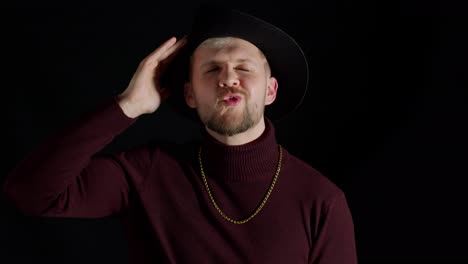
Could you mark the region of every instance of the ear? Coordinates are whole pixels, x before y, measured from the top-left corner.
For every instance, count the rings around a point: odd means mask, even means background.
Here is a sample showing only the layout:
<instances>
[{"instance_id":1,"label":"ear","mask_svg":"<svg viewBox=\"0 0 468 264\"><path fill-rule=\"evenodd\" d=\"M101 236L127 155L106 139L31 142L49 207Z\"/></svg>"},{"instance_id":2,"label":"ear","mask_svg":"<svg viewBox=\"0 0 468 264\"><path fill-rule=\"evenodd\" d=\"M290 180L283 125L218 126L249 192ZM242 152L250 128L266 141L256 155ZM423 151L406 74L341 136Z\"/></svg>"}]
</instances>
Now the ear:
<instances>
[{"instance_id":1,"label":"ear","mask_svg":"<svg viewBox=\"0 0 468 264\"><path fill-rule=\"evenodd\" d=\"M277 93L278 85L278 83L275 77L269 77L267 88L266 90L265 105L269 105L273 103L275 101Z\"/></svg>"},{"instance_id":2,"label":"ear","mask_svg":"<svg viewBox=\"0 0 468 264\"><path fill-rule=\"evenodd\" d=\"M194 98L192 86L190 82L185 82L184 87L184 94L185 100L188 106L192 108L196 108L196 102Z\"/></svg>"}]
</instances>

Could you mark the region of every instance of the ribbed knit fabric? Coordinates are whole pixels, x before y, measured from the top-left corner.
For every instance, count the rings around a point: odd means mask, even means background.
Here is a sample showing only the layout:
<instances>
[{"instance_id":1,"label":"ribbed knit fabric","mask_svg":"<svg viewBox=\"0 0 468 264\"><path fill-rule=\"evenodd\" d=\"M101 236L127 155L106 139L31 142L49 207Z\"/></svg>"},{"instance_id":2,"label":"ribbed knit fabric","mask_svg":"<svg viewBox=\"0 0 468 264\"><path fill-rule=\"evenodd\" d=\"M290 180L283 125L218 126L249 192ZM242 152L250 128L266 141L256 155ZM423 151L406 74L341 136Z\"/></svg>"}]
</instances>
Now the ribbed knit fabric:
<instances>
[{"instance_id":1,"label":"ribbed knit fabric","mask_svg":"<svg viewBox=\"0 0 468 264\"><path fill-rule=\"evenodd\" d=\"M252 214L265 196L275 174L279 156L278 147L272 123L266 119L266 129L260 137L252 142L239 146L225 146L206 133L202 141L178 145L164 145L150 144L110 155L99 155L100 151L118 135L137 120L127 118L114 100L110 100L100 108L73 123L58 134L51 137L33 151L13 169L6 179L4 190L7 197L23 214L48 217L71 217L92 218L110 216L121 217L129 245L129 255L131 263L276 263L357 264L353 222L344 194L338 187L307 164L291 155L284 148L281 171L276 185L263 209L249 222L239 225L226 221L213 206L202 180L197 156L199 147L202 146L202 160L208 182L216 202L224 213L235 220L241 220Z\"/></svg>"},{"instance_id":2,"label":"ribbed knit fabric","mask_svg":"<svg viewBox=\"0 0 468 264\"><path fill-rule=\"evenodd\" d=\"M221 143L212 137L206 132L203 134L205 135L202 147L202 159L205 171L207 175L211 176L223 181L231 181L244 182L271 179L275 173L277 168L279 155L278 147L275 136L272 124L267 118L265 131L258 139L246 144L238 146L228 146Z\"/></svg>"}]
</instances>

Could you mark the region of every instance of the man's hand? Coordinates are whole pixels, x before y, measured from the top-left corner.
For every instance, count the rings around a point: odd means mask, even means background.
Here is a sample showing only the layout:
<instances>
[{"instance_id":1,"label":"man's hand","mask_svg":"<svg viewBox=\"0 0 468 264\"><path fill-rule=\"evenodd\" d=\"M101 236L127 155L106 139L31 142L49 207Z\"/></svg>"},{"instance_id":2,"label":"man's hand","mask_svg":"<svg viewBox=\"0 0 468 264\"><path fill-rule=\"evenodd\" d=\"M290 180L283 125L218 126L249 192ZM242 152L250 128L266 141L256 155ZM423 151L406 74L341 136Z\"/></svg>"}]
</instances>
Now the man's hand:
<instances>
[{"instance_id":1,"label":"man's hand","mask_svg":"<svg viewBox=\"0 0 468 264\"><path fill-rule=\"evenodd\" d=\"M118 102L124 113L131 118L135 118L143 114L152 113L158 109L162 101L169 95L168 91L163 88L160 81L163 67L169 63L174 56L186 42L185 38L178 40L174 37L172 37L160 46L145 58L141 61L128 86L118 97Z\"/></svg>"}]
</instances>

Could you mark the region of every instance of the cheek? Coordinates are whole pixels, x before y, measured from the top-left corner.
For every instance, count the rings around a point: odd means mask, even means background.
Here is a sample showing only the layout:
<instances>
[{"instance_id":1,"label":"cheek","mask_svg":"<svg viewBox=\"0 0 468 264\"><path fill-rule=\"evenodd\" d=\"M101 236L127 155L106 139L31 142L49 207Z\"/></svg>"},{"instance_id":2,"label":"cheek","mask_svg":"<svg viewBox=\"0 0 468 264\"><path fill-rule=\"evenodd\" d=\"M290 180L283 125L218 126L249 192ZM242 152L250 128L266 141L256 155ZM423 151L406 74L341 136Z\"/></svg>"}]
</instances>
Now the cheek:
<instances>
[{"instance_id":1,"label":"cheek","mask_svg":"<svg viewBox=\"0 0 468 264\"><path fill-rule=\"evenodd\" d=\"M194 92L193 95L194 99L198 104L202 104L205 102L209 102L215 100L216 96L216 91L211 88L210 85L205 84L201 83L197 83L197 88L192 92Z\"/></svg>"},{"instance_id":2,"label":"cheek","mask_svg":"<svg viewBox=\"0 0 468 264\"><path fill-rule=\"evenodd\" d=\"M242 80L243 87L247 87L247 89L251 92L253 96L258 97L263 97L266 92L267 86L267 82L264 78L258 77L252 77L250 78L246 78Z\"/></svg>"},{"instance_id":3,"label":"cheek","mask_svg":"<svg viewBox=\"0 0 468 264\"><path fill-rule=\"evenodd\" d=\"M194 86L198 88L197 92L198 94L207 92L214 89L213 87L217 88L216 87L217 82L216 78L205 75L207 76L197 76L197 78L194 78L192 82L193 82Z\"/></svg>"}]
</instances>

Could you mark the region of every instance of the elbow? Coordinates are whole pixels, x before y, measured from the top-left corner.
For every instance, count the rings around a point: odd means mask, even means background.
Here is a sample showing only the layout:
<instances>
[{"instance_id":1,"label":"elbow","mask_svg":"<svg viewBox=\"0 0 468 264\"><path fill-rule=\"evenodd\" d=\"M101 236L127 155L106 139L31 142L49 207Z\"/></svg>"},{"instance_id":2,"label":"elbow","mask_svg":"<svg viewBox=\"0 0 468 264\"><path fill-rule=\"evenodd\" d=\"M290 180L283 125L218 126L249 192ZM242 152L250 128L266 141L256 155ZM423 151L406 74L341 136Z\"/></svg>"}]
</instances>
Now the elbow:
<instances>
[{"instance_id":1,"label":"elbow","mask_svg":"<svg viewBox=\"0 0 468 264\"><path fill-rule=\"evenodd\" d=\"M8 181L3 184L2 188L3 194L8 205L21 214L28 216L34 216L32 217L40 216L44 215L44 212L46 212L48 207L44 199L40 199L39 195L35 195L32 190L26 187L17 184L9 183Z\"/></svg>"},{"instance_id":2,"label":"elbow","mask_svg":"<svg viewBox=\"0 0 468 264\"><path fill-rule=\"evenodd\" d=\"M3 194L7 203L11 207L16 211L24 215L31 216L38 216L40 213L34 205L33 199L29 198L26 193L15 186L11 184L3 184Z\"/></svg>"}]
</instances>

